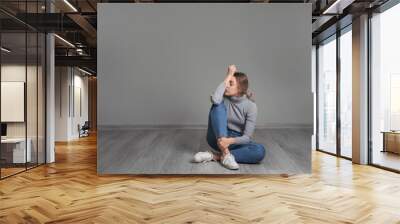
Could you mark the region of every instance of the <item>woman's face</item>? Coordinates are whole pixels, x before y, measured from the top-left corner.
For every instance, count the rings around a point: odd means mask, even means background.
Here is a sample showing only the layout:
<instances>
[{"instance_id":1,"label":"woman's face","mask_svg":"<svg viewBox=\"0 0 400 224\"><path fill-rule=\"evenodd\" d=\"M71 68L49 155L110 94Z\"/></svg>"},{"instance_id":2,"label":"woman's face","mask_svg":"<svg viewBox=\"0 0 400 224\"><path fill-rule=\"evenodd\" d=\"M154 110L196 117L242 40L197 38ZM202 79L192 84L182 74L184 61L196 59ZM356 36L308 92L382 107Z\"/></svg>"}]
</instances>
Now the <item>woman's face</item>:
<instances>
[{"instance_id":1,"label":"woman's face","mask_svg":"<svg viewBox=\"0 0 400 224\"><path fill-rule=\"evenodd\" d=\"M239 87L237 81L235 77L232 77L229 81L227 87L226 87L224 95L229 96L237 96L239 93Z\"/></svg>"}]
</instances>

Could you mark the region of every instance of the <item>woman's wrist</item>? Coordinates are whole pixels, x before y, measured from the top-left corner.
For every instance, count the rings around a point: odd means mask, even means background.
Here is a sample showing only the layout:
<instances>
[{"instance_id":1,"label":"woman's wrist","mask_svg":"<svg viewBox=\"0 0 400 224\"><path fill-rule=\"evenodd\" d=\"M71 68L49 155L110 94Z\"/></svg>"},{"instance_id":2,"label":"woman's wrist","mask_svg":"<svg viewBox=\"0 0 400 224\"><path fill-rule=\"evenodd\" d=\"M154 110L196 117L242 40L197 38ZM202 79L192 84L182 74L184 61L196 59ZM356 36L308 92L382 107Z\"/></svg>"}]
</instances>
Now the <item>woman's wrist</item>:
<instances>
[{"instance_id":1,"label":"woman's wrist","mask_svg":"<svg viewBox=\"0 0 400 224\"><path fill-rule=\"evenodd\" d=\"M234 144L235 143L235 139L236 138L233 137L229 138L229 142L230 144Z\"/></svg>"}]
</instances>

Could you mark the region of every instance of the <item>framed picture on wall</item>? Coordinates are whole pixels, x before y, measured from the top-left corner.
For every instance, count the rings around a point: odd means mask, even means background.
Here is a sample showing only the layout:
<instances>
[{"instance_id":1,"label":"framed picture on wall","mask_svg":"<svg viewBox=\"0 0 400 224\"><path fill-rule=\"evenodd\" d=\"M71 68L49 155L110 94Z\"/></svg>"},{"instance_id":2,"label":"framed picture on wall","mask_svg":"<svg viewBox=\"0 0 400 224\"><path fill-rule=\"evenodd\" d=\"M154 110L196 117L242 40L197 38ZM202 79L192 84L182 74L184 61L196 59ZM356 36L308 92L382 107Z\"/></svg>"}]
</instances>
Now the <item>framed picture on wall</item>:
<instances>
[{"instance_id":1,"label":"framed picture on wall","mask_svg":"<svg viewBox=\"0 0 400 224\"><path fill-rule=\"evenodd\" d=\"M25 82L13 81L14 82L8 81L2 81L1 84L1 122L24 122L24 111L25 89Z\"/></svg>"}]
</instances>

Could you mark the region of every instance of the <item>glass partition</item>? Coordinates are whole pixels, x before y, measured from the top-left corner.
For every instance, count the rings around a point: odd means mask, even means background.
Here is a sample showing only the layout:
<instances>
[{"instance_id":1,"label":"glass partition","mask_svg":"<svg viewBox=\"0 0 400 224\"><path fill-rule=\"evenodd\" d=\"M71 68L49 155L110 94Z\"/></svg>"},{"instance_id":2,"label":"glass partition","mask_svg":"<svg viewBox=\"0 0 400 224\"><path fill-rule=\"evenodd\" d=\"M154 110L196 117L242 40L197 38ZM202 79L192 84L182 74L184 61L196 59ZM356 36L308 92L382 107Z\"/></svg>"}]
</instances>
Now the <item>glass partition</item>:
<instances>
[{"instance_id":1,"label":"glass partition","mask_svg":"<svg viewBox=\"0 0 400 224\"><path fill-rule=\"evenodd\" d=\"M38 155L37 150L38 152L37 136L38 128L37 109L38 103L37 101L38 95L37 81L38 77L38 65L37 67L38 59L38 52L37 45L38 37L36 32L29 31L27 34L27 82L26 80L27 88L27 96L26 100L27 105L26 109L27 113L27 139L28 149L29 147L31 152L30 155L31 157L29 162L27 163L27 167L29 168L37 165Z\"/></svg>"},{"instance_id":2,"label":"glass partition","mask_svg":"<svg viewBox=\"0 0 400 224\"><path fill-rule=\"evenodd\" d=\"M29 146L26 142L26 95L26 77L27 73L26 58L27 54L26 49L26 32L12 33L3 33L1 35L1 87L0 85L1 93L1 125L2 129L1 146L1 176L4 177L26 170L26 162L31 162L31 152Z\"/></svg>"},{"instance_id":3,"label":"glass partition","mask_svg":"<svg viewBox=\"0 0 400 224\"><path fill-rule=\"evenodd\" d=\"M46 42L45 35L35 28L14 18L12 13L8 15L0 11L0 47L1 45L0 70L0 90L1 131L2 135L0 147L0 177L1 179L37 166L37 165L45 163L45 69L45 64L46 57L45 46ZM13 10L17 14L26 13L45 13L44 6L45 1L1 1L0 6L4 9Z\"/></svg>"},{"instance_id":4,"label":"glass partition","mask_svg":"<svg viewBox=\"0 0 400 224\"><path fill-rule=\"evenodd\" d=\"M46 156L45 153L45 99L45 95L46 91L45 90L46 86L45 82L46 80L45 76L46 56L45 47L46 41L44 33L38 33L38 61L37 70L38 68L37 85L38 94L37 98L38 104L37 116L38 114L37 121L38 130L37 137L37 145L38 149L37 152L38 154L37 161L39 165L45 163Z\"/></svg>"}]
</instances>

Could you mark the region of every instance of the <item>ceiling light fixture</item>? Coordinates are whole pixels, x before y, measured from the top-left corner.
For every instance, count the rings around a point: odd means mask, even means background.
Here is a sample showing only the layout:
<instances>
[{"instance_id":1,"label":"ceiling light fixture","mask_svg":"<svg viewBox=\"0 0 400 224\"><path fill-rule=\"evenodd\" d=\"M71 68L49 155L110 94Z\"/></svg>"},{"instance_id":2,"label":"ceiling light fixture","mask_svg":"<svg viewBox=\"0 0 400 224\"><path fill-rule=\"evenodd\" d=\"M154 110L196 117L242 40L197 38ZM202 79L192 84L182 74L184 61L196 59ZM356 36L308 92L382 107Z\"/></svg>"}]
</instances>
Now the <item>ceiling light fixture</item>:
<instances>
[{"instance_id":1,"label":"ceiling light fixture","mask_svg":"<svg viewBox=\"0 0 400 224\"><path fill-rule=\"evenodd\" d=\"M84 73L89 75L92 76L92 74L87 71L84 70L78 67L78 71L79 70Z\"/></svg>"},{"instance_id":2,"label":"ceiling light fixture","mask_svg":"<svg viewBox=\"0 0 400 224\"><path fill-rule=\"evenodd\" d=\"M69 2L67 1L69 0L64 0L64 1L73 11L78 12L78 10Z\"/></svg>"},{"instance_id":3,"label":"ceiling light fixture","mask_svg":"<svg viewBox=\"0 0 400 224\"><path fill-rule=\"evenodd\" d=\"M6 48L2 47L1 46L1 51L3 51L7 53L10 53L12 51Z\"/></svg>"},{"instance_id":4,"label":"ceiling light fixture","mask_svg":"<svg viewBox=\"0 0 400 224\"><path fill-rule=\"evenodd\" d=\"M324 11L322 14L326 14L330 12L335 6L336 8L336 5L342 0L337 0L325 10Z\"/></svg>"},{"instance_id":5,"label":"ceiling light fixture","mask_svg":"<svg viewBox=\"0 0 400 224\"><path fill-rule=\"evenodd\" d=\"M60 36L56 34L54 34L57 38L61 40L68 45L74 48L75 48L75 45L74 45L70 42Z\"/></svg>"}]
</instances>

